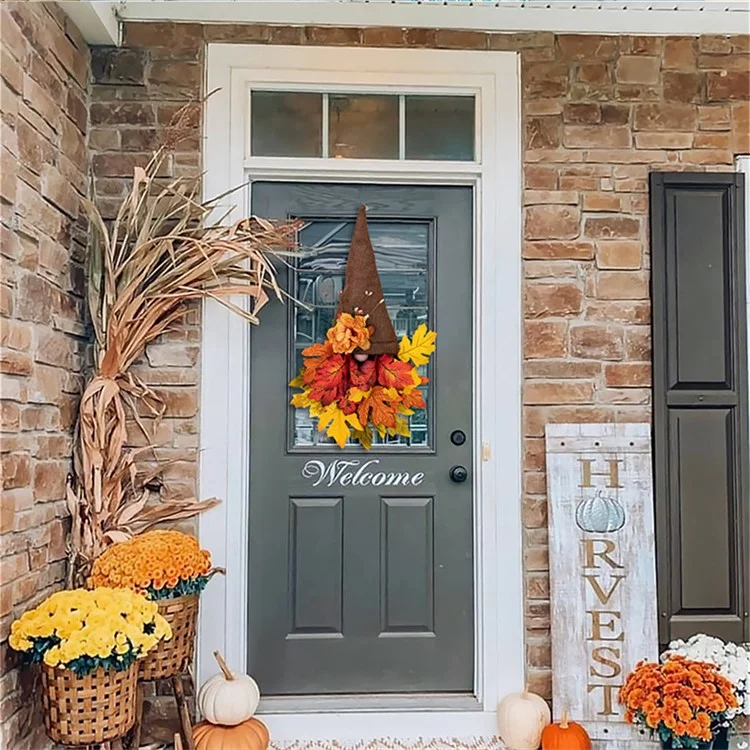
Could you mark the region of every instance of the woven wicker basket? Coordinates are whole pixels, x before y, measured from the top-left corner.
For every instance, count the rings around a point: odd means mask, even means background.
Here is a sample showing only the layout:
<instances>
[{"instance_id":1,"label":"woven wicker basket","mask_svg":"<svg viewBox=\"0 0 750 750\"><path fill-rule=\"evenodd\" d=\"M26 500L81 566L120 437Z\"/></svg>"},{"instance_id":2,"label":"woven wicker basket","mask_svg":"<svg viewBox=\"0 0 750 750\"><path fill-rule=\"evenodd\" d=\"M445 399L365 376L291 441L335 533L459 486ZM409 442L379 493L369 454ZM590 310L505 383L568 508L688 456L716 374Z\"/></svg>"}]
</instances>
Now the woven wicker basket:
<instances>
[{"instance_id":1,"label":"woven wicker basket","mask_svg":"<svg viewBox=\"0 0 750 750\"><path fill-rule=\"evenodd\" d=\"M183 673L192 662L195 642L199 599L197 595L158 600L158 612L169 622L173 634L170 640L160 642L153 651L139 661L139 679L146 680L167 679Z\"/></svg>"},{"instance_id":2,"label":"woven wicker basket","mask_svg":"<svg viewBox=\"0 0 750 750\"><path fill-rule=\"evenodd\" d=\"M124 736L134 726L136 714L136 696L138 669L136 663L122 671L98 669L84 677L79 677L72 670L55 668L42 664L42 700L45 726L48 736L57 743L77 746L103 742Z\"/></svg>"}]
</instances>

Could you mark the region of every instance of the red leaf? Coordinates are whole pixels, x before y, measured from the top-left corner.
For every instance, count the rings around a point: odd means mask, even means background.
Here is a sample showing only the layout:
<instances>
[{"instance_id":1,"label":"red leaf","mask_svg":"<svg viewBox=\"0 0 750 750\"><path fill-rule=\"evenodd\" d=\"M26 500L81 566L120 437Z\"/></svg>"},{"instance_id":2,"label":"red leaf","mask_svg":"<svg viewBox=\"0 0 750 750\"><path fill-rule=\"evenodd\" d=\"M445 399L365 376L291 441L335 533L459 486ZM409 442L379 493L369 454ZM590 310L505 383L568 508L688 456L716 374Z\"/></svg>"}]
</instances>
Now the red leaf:
<instances>
[{"instance_id":1,"label":"red leaf","mask_svg":"<svg viewBox=\"0 0 750 750\"><path fill-rule=\"evenodd\" d=\"M394 388L400 392L406 387L414 384L412 376L413 366L407 362L403 362L388 355L382 355L377 358L377 379L379 384L387 388Z\"/></svg>"},{"instance_id":2,"label":"red leaf","mask_svg":"<svg viewBox=\"0 0 750 750\"><path fill-rule=\"evenodd\" d=\"M323 361L316 369L314 375L314 380L311 384L310 397L318 401L325 406L345 395L348 389L347 384L347 376L346 357L334 354Z\"/></svg>"},{"instance_id":3,"label":"red leaf","mask_svg":"<svg viewBox=\"0 0 750 750\"><path fill-rule=\"evenodd\" d=\"M373 359L369 359L361 363L357 362L352 356L349 361L349 373L350 385L364 391L370 390L375 385L376 379L376 364Z\"/></svg>"},{"instance_id":4,"label":"red leaf","mask_svg":"<svg viewBox=\"0 0 750 750\"><path fill-rule=\"evenodd\" d=\"M347 415L351 414L357 411L358 404L353 402L348 399L345 395L344 397L339 398L338 405L342 412Z\"/></svg>"}]
</instances>

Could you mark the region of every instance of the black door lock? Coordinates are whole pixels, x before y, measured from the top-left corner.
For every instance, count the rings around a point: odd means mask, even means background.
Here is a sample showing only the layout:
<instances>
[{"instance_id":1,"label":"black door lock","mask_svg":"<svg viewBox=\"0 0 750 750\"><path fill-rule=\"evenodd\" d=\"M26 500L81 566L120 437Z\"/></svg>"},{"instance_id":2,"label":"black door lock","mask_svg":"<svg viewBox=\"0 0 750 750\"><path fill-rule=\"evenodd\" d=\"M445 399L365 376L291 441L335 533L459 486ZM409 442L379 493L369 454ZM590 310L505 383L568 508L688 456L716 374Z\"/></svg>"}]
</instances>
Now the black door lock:
<instances>
[{"instance_id":1,"label":"black door lock","mask_svg":"<svg viewBox=\"0 0 750 750\"><path fill-rule=\"evenodd\" d=\"M463 445L466 440L466 436L464 432L460 430L454 430L450 435L450 439L452 443L457 446Z\"/></svg>"},{"instance_id":2,"label":"black door lock","mask_svg":"<svg viewBox=\"0 0 750 750\"><path fill-rule=\"evenodd\" d=\"M451 468L449 472L449 476L452 481L456 483L462 483L466 481L468 477L468 471L465 466L456 465Z\"/></svg>"}]
</instances>

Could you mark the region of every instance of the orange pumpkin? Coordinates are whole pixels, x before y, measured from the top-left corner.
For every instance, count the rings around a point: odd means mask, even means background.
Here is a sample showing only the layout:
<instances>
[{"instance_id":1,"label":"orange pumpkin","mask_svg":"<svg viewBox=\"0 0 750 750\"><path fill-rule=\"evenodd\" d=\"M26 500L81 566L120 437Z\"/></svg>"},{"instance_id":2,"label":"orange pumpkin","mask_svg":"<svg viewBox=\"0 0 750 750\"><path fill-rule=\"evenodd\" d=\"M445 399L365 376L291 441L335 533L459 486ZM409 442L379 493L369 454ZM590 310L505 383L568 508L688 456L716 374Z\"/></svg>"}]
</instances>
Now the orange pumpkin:
<instances>
[{"instance_id":1,"label":"orange pumpkin","mask_svg":"<svg viewBox=\"0 0 750 750\"><path fill-rule=\"evenodd\" d=\"M193 730L193 739L197 750L266 750L269 743L269 734L265 725L256 718L251 718L235 726L220 726L204 721L196 725Z\"/></svg>"},{"instance_id":2,"label":"orange pumpkin","mask_svg":"<svg viewBox=\"0 0 750 750\"><path fill-rule=\"evenodd\" d=\"M542 750L591 750L592 744L589 736L583 726L575 722L568 720L568 709L563 709L560 722L551 724L545 727L542 733Z\"/></svg>"}]
</instances>

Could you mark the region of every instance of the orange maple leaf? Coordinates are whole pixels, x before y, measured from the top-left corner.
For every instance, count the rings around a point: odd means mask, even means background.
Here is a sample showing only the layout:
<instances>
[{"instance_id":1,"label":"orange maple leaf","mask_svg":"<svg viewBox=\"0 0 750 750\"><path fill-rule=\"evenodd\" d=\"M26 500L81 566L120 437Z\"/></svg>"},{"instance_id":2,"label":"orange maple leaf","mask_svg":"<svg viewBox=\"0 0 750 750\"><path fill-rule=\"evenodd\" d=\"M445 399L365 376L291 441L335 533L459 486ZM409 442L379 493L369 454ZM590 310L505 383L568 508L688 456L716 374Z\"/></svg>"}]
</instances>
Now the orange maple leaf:
<instances>
[{"instance_id":1,"label":"orange maple leaf","mask_svg":"<svg viewBox=\"0 0 750 750\"><path fill-rule=\"evenodd\" d=\"M317 369L333 355L333 351L329 342L325 342L324 344L316 343L304 349L302 353L304 358L302 377L304 384L310 385L315 381Z\"/></svg>"},{"instance_id":2,"label":"orange maple leaf","mask_svg":"<svg viewBox=\"0 0 750 750\"><path fill-rule=\"evenodd\" d=\"M332 354L333 354L333 349L331 343L327 341L323 343L315 343L305 348L302 352L303 357L308 358L326 358Z\"/></svg>"},{"instance_id":3,"label":"orange maple leaf","mask_svg":"<svg viewBox=\"0 0 750 750\"><path fill-rule=\"evenodd\" d=\"M377 379L379 384L386 388L393 388L400 391L410 385L414 385L414 381L412 376L413 366L408 363L395 359L389 355L382 355L377 358Z\"/></svg>"},{"instance_id":4,"label":"orange maple leaf","mask_svg":"<svg viewBox=\"0 0 750 750\"><path fill-rule=\"evenodd\" d=\"M347 373L346 360L345 356L333 354L316 367L314 375L314 379L310 384L310 397L326 406L344 396L347 390Z\"/></svg>"},{"instance_id":5,"label":"orange maple leaf","mask_svg":"<svg viewBox=\"0 0 750 750\"><path fill-rule=\"evenodd\" d=\"M363 398L358 407L358 414L360 421L364 426L370 423L377 426L395 427L399 400L398 393L393 389L375 386L366 398Z\"/></svg>"},{"instance_id":6,"label":"orange maple leaf","mask_svg":"<svg viewBox=\"0 0 750 750\"><path fill-rule=\"evenodd\" d=\"M401 394L401 405L408 409L420 408L423 409L427 407L421 391L415 388Z\"/></svg>"}]
</instances>

